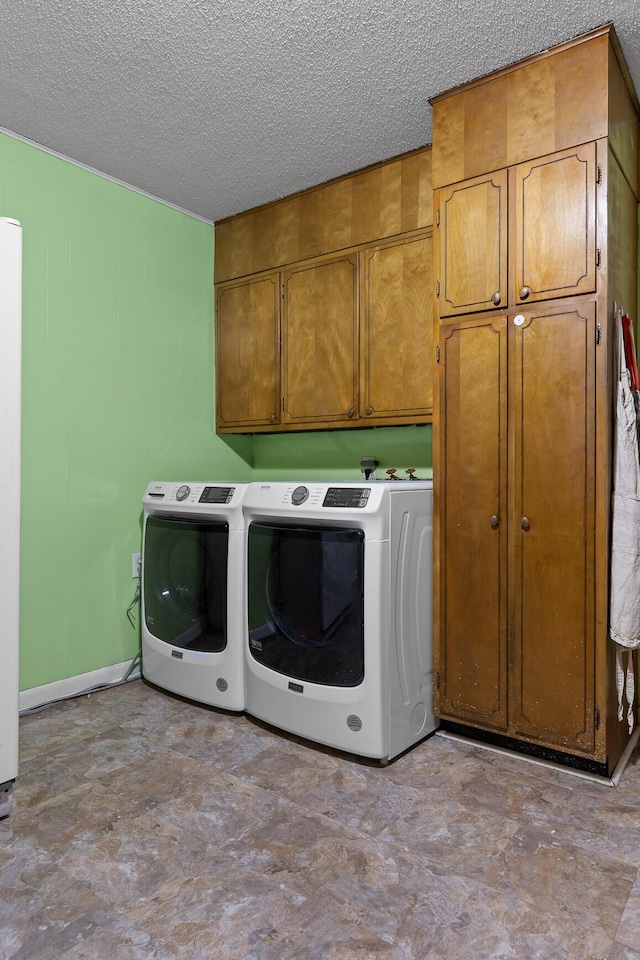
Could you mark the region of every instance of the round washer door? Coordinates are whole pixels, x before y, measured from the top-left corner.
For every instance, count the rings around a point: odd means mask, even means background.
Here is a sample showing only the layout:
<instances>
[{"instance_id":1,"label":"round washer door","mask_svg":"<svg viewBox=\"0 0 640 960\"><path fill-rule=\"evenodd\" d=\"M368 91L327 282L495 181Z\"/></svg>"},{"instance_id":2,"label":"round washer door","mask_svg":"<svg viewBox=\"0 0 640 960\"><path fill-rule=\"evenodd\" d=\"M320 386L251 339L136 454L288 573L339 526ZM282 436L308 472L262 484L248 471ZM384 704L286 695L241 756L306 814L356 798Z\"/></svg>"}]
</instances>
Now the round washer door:
<instances>
[{"instance_id":1,"label":"round washer door","mask_svg":"<svg viewBox=\"0 0 640 960\"><path fill-rule=\"evenodd\" d=\"M220 520L189 520L149 515L145 527L143 577L144 618L147 629L155 637L176 647L207 652L220 652L226 648L228 536L228 523Z\"/></svg>"}]
</instances>

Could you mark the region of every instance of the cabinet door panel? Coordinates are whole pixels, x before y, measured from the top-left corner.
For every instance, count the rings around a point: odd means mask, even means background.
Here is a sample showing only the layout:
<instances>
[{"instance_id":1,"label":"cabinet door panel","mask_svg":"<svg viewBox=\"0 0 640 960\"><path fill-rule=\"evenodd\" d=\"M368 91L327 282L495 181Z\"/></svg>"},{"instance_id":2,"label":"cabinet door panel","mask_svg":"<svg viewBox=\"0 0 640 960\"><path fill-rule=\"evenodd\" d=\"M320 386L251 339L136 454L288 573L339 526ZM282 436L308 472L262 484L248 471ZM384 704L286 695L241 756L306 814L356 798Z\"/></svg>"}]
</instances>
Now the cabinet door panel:
<instances>
[{"instance_id":1,"label":"cabinet door panel","mask_svg":"<svg viewBox=\"0 0 640 960\"><path fill-rule=\"evenodd\" d=\"M439 313L443 317L507 306L507 171L503 170L440 190L435 200L440 214L439 239L439 276L440 282Z\"/></svg>"},{"instance_id":2,"label":"cabinet door panel","mask_svg":"<svg viewBox=\"0 0 640 960\"><path fill-rule=\"evenodd\" d=\"M433 389L432 258L432 240L430 235L368 249L363 254L363 299L362 356L363 378L361 415L372 421L383 418L398 417L414 418L423 421L431 418L433 403Z\"/></svg>"},{"instance_id":3,"label":"cabinet door panel","mask_svg":"<svg viewBox=\"0 0 640 960\"><path fill-rule=\"evenodd\" d=\"M506 481L507 459L507 397L506 317L492 317L443 326L441 336L439 437L439 627L440 714L503 730L507 720L507 634L506 630L507 552Z\"/></svg>"},{"instance_id":4,"label":"cabinet door panel","mask_svg":"<svg viewBox=\"0 0 640 960\"><path fill-rule=\"evenodd\" d=\"M595 544L595 355L596 347L595 304L586 303L560 310L541 310L527 317L524 327L512 327L515 356L513 386L514 513L515 607L513 722L515 732L552 744L591 750L594 742Z\"/></svg>"},{"instance_id":5,"label":"cabinet door panel","mask_svg":"<svg viewBox=\"0 0 640 960\"><path fill-rule=\"evenodd\" d=\"M358 328L357 255L353 254L338 258L301 264L284 273L283 366L284 422L306 424L347 420L357 416L357 332Z\"/></svg>"},{"instance_id":6,"label":"cabinet door panel","mask_svg":"<svg viewBox=\"0 0 640 960\"><path fill-rule=\"evenodd\" d=\"M594 291L596 286L595 214L596 164L595 143L592 143L515 167L515 290L517 303L566 296L582 295Z\"/></svg>"},{"instance_id":7,"label":"cabinet door panel","mask_svg":"<svg viewBox=\"0 0 640 960\"><path fill-rule=\"evenodd\" d=\"M216 290L216 365L217 429L243 428L277 423L279 419L279 312L280 294L279 273L239 282L220 285Z\"/></svg>"}]
</instances>

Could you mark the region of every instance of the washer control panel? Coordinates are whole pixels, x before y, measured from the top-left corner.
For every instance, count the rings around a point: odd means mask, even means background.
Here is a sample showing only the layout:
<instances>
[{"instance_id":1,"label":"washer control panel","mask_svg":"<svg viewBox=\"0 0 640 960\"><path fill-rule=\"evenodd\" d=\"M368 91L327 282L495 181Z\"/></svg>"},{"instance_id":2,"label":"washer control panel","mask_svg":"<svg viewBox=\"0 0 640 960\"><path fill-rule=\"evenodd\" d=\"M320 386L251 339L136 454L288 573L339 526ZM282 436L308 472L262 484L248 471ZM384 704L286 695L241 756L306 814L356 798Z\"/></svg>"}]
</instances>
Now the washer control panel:
<instances>
[{"instance_id":1,"label":"washer control panel","mask_svg":"<svg viewBox=\"0 0 640 960\"><path fill-rule=\"evenodd\" d=\"M234 487L226 487L206 486L199 498L198 502L202 503L227 504L231 502L235 489Z\"/></svg>"},{"instance_id":2,"label":"washer control panel","mask_svg":"<svg viewBox=\"0 0 640 960\"><path fill-rule=\"evenodd\" d=\"M366 507L371 491L370 488L364 487L360 488L346 487L329 487L326 492L322 506L332 508L362 508Z\"/></svg>"},{"instance_id":3,"label":"washer control panel","mask_svg":"<svg viewBox=\"0 0 640 960\"><path fill-rule=\"evenodd\" d=\"M225 485L207 484L199 482L185 483L164 482L149 484L144 499L148 504L163 501L168 505L179 505L186 510L195 505L211 505L232 506L237 499L236 494L244 491L236 486Z\"/></svg>"},{"instance_id":4,"label":"washer control panel","mask_svg":"<svg viewBox=\"0 0 640 960\"><path fill-rule=\"evenodd\" d=\"M175 498L177 502L182 502L189 498L193 501L197 497L197 503L214 504L227 504L231 502L236 488L230 487L205 486L198 497L199 487L194 490L187 484L181 484L175 492Z\"/></svg>"}]
</instances>

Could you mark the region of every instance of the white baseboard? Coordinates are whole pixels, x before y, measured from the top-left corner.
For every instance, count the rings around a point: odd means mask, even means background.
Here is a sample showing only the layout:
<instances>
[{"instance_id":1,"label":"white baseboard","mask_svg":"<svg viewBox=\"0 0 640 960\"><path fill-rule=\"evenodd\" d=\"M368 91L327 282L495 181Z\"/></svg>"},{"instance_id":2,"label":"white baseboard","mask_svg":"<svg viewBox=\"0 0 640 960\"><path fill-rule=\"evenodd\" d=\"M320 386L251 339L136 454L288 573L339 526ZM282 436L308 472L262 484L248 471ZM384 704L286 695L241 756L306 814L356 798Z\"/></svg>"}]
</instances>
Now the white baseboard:
<instances>
[{"instance_id":1,"label":"white baseboard","mask_svg":"<svg viewBox=\"0 0 640 960\"><path fill-rule=\"evenodd\" d=\"M106 684L112 684L122 681L130 668L132 661L128 660L105 667L96 670L21 691L19 695L19 707L20 711L26 710L62 699L80 694L86 690ZM136 666L129 678L140 677L140 667Z\"/></svg>"}]
</instances>

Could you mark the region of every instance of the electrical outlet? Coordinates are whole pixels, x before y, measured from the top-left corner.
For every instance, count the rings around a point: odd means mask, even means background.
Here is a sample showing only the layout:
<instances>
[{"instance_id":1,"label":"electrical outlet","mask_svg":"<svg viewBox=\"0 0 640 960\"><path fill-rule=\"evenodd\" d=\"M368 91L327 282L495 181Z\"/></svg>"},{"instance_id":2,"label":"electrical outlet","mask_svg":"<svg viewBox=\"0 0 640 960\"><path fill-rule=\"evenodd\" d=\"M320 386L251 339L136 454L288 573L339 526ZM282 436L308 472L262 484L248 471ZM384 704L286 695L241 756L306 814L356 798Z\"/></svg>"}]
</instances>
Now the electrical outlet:
<instances>
[{"instance_id":1,"label":"electrical outlet","mask_svg":"<svg viewBox=\"0 0 640 960\"><path fill-rule=\"evenodd\" d=\"M136 579L140 577L141 573L141 552L132 553L132 579Z\"/></svg>"}]
</instances>

